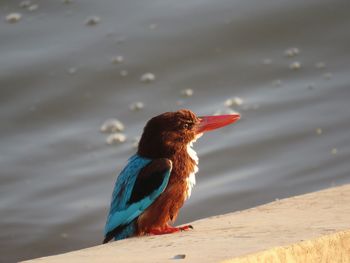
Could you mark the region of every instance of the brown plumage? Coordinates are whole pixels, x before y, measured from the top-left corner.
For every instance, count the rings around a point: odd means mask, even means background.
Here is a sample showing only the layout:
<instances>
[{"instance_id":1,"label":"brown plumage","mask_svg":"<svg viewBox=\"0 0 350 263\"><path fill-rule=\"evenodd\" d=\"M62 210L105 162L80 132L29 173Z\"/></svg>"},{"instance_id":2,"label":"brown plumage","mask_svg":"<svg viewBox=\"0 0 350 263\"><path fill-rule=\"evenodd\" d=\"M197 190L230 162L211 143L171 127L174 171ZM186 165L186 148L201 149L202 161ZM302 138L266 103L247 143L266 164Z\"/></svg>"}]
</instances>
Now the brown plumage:
<instances>
[{"instance_id":1,"label":"brown plumage","mask_svg":"<svg viewBox=\"0 0 350 263\"><path fill-rule=\"evenodd\" d=\"M239 114L197 117L191 110L180 110L175 112L166 112L149 120L144 129L139 145L137 155L131 158L137 158L129 162L118 178L113 193L110 211L106 222L104 244L114 238L118 239L147 234L163 234L172 233L182 230L187 230L193 226L173 227L169 224L176 219L180 209L191 193L191 189L195 182L194 174L198 171L198 157L191 147L193 142L205 132L219 128L234 122L240 118ZM150 160L148 164L139 170L135 160Z\"/></svg>"},{"instance_id":2,"label":"brown plumage","mask_svg":"<svg viewBox=\"0 0 350 263\"><path fill-rule=\"evenodd\" d=\"M148 158L169 158L172 162L172 170L168 184L165 190L158 198L137 220L138 231L140 235L148 233L153 229L163 229L168 227L168 223L174 221L177 217L179 210L183 205L186 198L188 176L194 172L195 162L189 155L187 151L187 145L196 138L197 134L195 130L200 121L193 112L186 110L182 110L175 112L168 112L153 118L147 124L139 144L138 155Z\"/></svg>"}]
</instances>

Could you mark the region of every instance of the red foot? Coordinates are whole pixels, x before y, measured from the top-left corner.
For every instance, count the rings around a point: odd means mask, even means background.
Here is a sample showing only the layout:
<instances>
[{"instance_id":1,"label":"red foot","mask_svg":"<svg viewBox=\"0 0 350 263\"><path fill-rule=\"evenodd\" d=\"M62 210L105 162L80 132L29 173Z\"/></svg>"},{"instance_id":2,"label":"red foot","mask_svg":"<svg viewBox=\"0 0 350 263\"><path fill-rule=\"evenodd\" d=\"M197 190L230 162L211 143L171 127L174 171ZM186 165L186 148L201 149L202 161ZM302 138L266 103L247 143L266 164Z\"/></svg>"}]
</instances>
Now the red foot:
<instances>
[{"instance_id":1,"label":"red foot","mask_svg":"<svg viewBox=\"0 0 350 263\"><path fill-rule=\"evenodd\" d=\"M192 225L186 225L178 228L182 231L186 231L194 228L193 227Z\"/></svg>"},{"instance_id":2,"label":"red foot","mask_svg":"<svg viewBox=\"0 0 350 263\"><path fill-rule=\"evenodd\" d=\"M149 234L154 235L159 235L175 233L181 231L186 231L194 228L190 225L187 225L179 227L175 227L167 226L166 228L162 229L151 229L149 233Z\"/></svg>"}]
</instances>

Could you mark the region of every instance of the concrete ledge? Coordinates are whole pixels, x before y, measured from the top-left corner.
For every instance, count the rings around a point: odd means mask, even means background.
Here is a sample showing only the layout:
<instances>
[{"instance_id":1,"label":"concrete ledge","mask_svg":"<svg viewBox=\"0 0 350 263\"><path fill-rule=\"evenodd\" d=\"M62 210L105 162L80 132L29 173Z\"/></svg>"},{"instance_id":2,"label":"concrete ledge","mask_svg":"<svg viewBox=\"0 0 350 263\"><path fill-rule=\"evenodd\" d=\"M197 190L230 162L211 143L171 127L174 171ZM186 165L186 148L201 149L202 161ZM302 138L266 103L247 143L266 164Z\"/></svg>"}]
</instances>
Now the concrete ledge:
<instances>
[{"instance_id":1,"label":"concrete ledge","mask_svg":"<svg viewBox=\"0 0 350 263\"><path fill-rule=\"evenodd\" d=\"M137 238L133 238L59 255L32 260L27 262L166 262L172 262L176 260L191 262L223 262L241 263L270 262L350 262L350 184L322 191L281 200L247 210L204 219L193 222L194 230L177 234Z\"/></svg>"},{"instance_id":2,"label":"concrete ledge","mask_svg":"<svg viewBox=\"0 0 350 263\"><path fill-rule=\"evenodd\" d=\"M295 244L289 246L272 248L267 250L242 257L240 257L223 261L223 263L249 263L272 262L283 262L290 263L294 262L303 263L338 262L347 263L345 262L350 262L350 230L348 231L342 231L334 234L323 236L313 240L305 241Z\"/></svg>"}]
</instances>

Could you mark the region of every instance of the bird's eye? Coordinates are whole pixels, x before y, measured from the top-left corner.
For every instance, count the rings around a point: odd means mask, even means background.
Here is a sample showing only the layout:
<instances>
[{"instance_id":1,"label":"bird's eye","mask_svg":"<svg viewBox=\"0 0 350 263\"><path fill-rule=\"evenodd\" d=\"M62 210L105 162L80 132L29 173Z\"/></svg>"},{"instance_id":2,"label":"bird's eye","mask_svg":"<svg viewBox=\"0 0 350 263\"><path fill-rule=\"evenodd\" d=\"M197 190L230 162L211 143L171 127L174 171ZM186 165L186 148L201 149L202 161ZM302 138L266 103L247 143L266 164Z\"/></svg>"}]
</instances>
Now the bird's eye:
<instances>
[{"instance_id":1,"label":"bird's eye","mask_svg":"<svg viewBox=\"0 0 350 263\"><path fill-rule=\"evenodd\" d=\"M183 129L186 129L191 130L193 126L193 123L184 123L182 126Z\"/></svg>"}]
</instances>

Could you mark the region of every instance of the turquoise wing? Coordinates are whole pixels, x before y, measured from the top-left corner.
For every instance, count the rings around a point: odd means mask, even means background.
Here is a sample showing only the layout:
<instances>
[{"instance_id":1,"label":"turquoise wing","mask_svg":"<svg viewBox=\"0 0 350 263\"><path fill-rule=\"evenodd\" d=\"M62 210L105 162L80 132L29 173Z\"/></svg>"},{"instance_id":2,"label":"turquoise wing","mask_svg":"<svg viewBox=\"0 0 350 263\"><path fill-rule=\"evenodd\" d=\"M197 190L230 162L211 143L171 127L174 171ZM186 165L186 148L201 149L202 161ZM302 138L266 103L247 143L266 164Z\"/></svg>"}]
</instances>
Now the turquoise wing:
<instances>
[{"instance_id":1,"label":"turquoise wing","mask_svg":"<svg viewBox=\"0 0 350 263\"><path fill-rule=\"evenodd\" d=\"M105 236L105 242L107 242L114 237L118 238L118 235L123 237L133 235L134 227L130 226L130 224L135 219L151 205L164 190L168 183L171 172L171 161L164 158L152 160L135 155L129 159L128 163L118 177L113 191L111 204L104 232ZM122 233L122 232L128 229L128 234Z\"/></svg>"}]
</instances>

